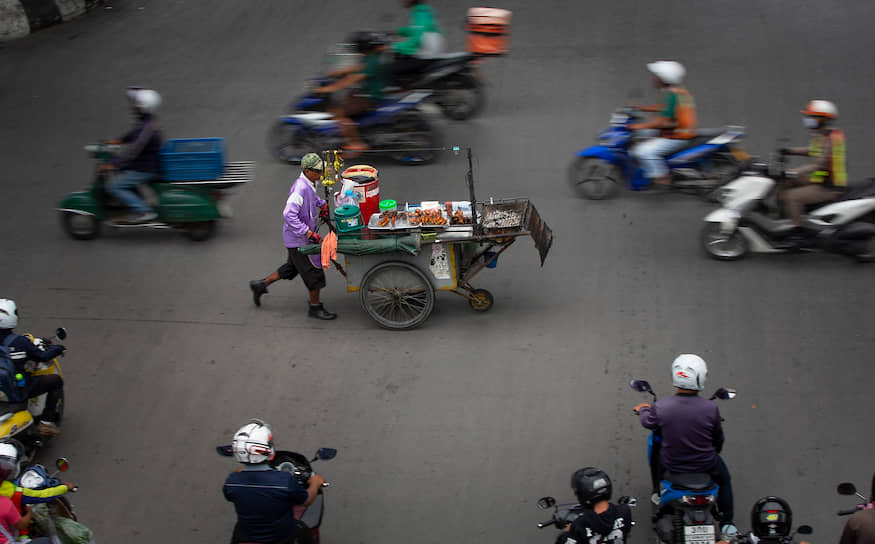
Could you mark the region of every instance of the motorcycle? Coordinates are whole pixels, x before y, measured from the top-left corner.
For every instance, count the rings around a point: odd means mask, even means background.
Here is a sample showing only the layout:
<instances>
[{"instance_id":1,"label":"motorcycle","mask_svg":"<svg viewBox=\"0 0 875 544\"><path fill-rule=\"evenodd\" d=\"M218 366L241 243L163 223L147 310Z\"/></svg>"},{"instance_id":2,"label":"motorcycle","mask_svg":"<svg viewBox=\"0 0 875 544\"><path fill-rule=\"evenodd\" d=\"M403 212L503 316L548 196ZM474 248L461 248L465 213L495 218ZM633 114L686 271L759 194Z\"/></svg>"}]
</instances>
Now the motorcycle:
<instances>
[{"instance_id":1,"label":"motorcycle","mask_svg":"<svg viewBox=\"0 0 875 544\"><path fill-rule=\"evenodd\" d=\"M738 260L750 253L785 253L791 251L821 251L845 255L864 263L875 261L875 224L875 181L855 189L848 190L836 200L809 207L805 230L808 236L789 248L786 243L789 237L798 236L798 232L788 220L776 218L777 208L766 200L776 188L776 179L784 179L783 159L772 159L771 166L759 164L756 170L745 173L722 188L720 197L721 207L705 217L705 225L699 238L706 255L719 260Z\"/></svg>"},{"instance_id":2,"label":"motorcycle","mask_svg":"<svg viewBox=\"0 0 875 544\"><path fill-rule=\"evenodd\" d=\"M424 105L427 98L431 95L431 91L410 91L399 97L386 98L375 110L365 113L357 119L360 136L373 152L385 154L397 162L408 165L428 164L436 159L440 141L438 134L426 117ZM327 112L331 97L314 91L329 83L329 79L321 78L313 80L311 88L294 104L295 112L283 116L271 126L268 136L268 147L272 155L280 161L298 165L303 155L314 150L340 149L344 141L340 128L340 122Z\"/></svg>"},{"instance_id":3,"label":"motorcycle","mask_svg":"<svg viewBox=\"0 0 875 544\"><path fill-rule=\"evenodd\" d=\"M483 55L470 52L454 52L425 57L418 57L419 61L413 69L400 72L394 69L392 62L385 63L391 73L386 91L389 95L424 89L434 91L428 100L434 103L445 117L454 120L465 120L474 116L483 108L485 101L485 90L477 65L482 61ZM330 48L323 63L323 72L328 72L351 65L359 60L360 56L355 50L355 45L351 43L339 43ZM384 43L390 43L392 39L392 32L377 32ZM298 100L291 103L289 114L299 110Z\"/></svg>"},{"instance_id":4,"label":"motorcycle","mask_svg":"<svg viewBox=\"0 0 875 544\"><path fill-rule=\"evenodd\" d=\"M872 502L874 498L867 498L858 491L853 483L845 482L839 484L837 487L837 493L841 495L855 496L863 502L852 508L839 510L836 514L840 516L851 515L859 511L866 510L871 510L875 507L875 503Z\"/></svg>"},{"instance_id":5,"label":"motorcycle","mask_svg":"<svg viewBox=\"0 0 875 544\"><path fill-rule=\"evenodd\" d=\"M658 504L655 511L653 527L658 539L665 544L715 544L719 530L717 500L719 488L707 473L678 473L666 472L660 479L656 473L660 451L661 439L658 430L654 430L649 437L648 446L648 461L654 483L658 483L659 487ZM648 382L643 380L631 380L630 387L639 392L649 393L655 402L657 397ZM735 389L720 388L709 398L727 400L736 397ZM719 535L724 539L729 535Z\"/></svg>"},{"instance_id":6,"label":"motorcycle","mask_svg":"<svg viewBox=\"0 0 875 544\"><path fill-rule=\"evenodd\" d=\"M158 216L156 220L145 223L126 223L122 220L128 213L127 208L106 192L106 185L109 180L108 174L97 169L90 188L69 194L60 201L57 211L61 213L62 228L71 238L79 240L92 240L100 235L102 223L113 228L128 229L167 229L172 228L182 230L192 241L205 241L214 234L217 220L231 216L231 208L226 200L232 188L250 180L253 173L253 163L243 161L226 164L223 176L217 180L167 182L157 179L146 189L142 183L135 189L145 201L151 201ZM108 163L120 149L118 145L99 143L85 146L85 150L100 164Z\"/></svg>"},{"instance_id":7,"label":"motorcycle","mask_svg":"<svg viewBox=\"0 0 875 544\"><path fill-rule=\"evenodd\" d=\"M54 542L71 542L79 544L86 544L93 543L93 534L87 527L79 523L72 504L66 494L55 497L49 502L32 505L33 515L33 523L30 529L30 537L34 538L43 536L48 537ZM56 462L56 471L51 474L40 464L35 464L26 468L15 483L21 487L36 490L49 488L61 485L61 481L56 478L58 472L68 472L70 465L66 458L58 458ZM74 487L68 491L72 493L78 491L78 487Z\"/></svg>"},{"instance_id":8,"label":"motorcycle","mask_svg":"<svg viewBox=\"0 0 875 544\"><path fill-rule=\"evenodd\" d=\"M550 496L541 497L537 502L537 506L541 509L546 510L554 507L554 512L551 519L537 524L538 529L542 529L553 525L556 529L563 530L584 512L584 507L578 503L573 503L557 504L556 499ZM618 504L626 504L630 507L637 507L637 498L629 496L620 496L617 501ZM632 524L633 528L635 524L633 520Z\"/></svg>"},{"instance_id":9,"label":"motorcycle","mask_svg":"<svg viewBox=\"0 0 875 544\"><path fill-rule=\"evenodd\" d=\"M270 464L274 469L291 473L302 487L306 488L313 472L311 464L318 460L330 460L336 456L338 450L330 448L319 448L313 458L309 459L301 454L296 452L284 450L277 450ZM324 496L322 490L330 485L326 481L319 490L318 495L309 506L299 505L294 505L293 512L298 525L296 533L295 544L320 544L319 530L324 512ZM232 445L224 445L216 448L218 454L225 457L234 457ZM233 542L237 542L236 536L237 530L235 525ZM306 531L306 536L301 536L302 531Z\"/></svg>"},{"instance_id":10,"label":"motorcycle","mask_svg":"<svg viewBox=\"0 0 875 544\"><path fill-rule=\"evenodd\" d=\"M4 442L14 439L19 441L22 445L29 461L32 461L37 450L45 444L49 438L39 434L36 427L36 418L42 414L45 408L48 392L32 397L21 403L0 403L0 442ZM27 361L25 368L27 372L34 376L58 374L63 379L63 373L57 357L49 361L38 363ZM35 337L31 334L24 334L23 337L29 339L38 349L45 351L53 342L64 340L67 336L67 330L62 327L57 329L54 337L46 339ZM64 408L63 389L57 407L57 426L61 425Z\"/></svg>"},{"instance_id":11,"label":"motorcycle","mask_svg":"<svg viewBox=\"0 0 875 544\"><path fill-rule=\"evenodd\" d=\"M629 126L639 121L641 114L636 109L627 107L616 110L611 116L609 127L600 132L598 138L599 144L577 152L569 170L569 182L579 196L594 200L606 199L615 195L621 185L626 184L633 190L642 190L652 185L629 152L639 140ZM745 137L742 127L729 126L724 129L699 129L698 136L687 141L685 147L665 158L672 176L670 188L706 196L741 172L751 157L737 145Z\"/></svg>"}]
</instances>

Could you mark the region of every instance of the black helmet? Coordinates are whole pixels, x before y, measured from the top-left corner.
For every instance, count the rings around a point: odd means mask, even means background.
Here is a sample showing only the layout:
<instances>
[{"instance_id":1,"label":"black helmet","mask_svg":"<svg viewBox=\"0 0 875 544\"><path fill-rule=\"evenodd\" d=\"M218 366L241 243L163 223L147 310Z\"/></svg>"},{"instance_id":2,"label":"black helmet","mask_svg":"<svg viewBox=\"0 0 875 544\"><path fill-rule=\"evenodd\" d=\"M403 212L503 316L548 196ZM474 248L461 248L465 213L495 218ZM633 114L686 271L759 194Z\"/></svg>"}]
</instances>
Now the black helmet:
<instances>
[{"instance_id":1,"label":"black helmet","mask_svg":"<svg viewBox=\"0 0 875 544\"><path fill-rule=\"evenodd\" d=\"M787 536L790 534L792 526L792 511L788 503L784 499L774 496L769 496L759 499L754 505L751 512L751 525L754 535L760 538L775 538Z\"/></svg>"},{"instance_id":2,"label":"black helmet","mask_svg":"<svg viewBox=\"0 0 875 544\"><path fill-rule=\"evenodd\" d=\"M348 40L354 47L356 51L361 54L366 54L378 47L386 44L386 41L383 35L379 33L371 31L362 31L352 34Z\"/></svg>"},{"instance_id":3,"label":"black helmet","mask_svg":"<svg viewBox=\"0 0 875 544\"><path fill-rule=\"evenodd\" d=\"M603 471L597 468L591 467L586 467L576 471L571 478L571 486L579 502L585 506L591 506L601 500L609 500L612 493L612 484L608 475Z\"/></svg>"}]
</instances>

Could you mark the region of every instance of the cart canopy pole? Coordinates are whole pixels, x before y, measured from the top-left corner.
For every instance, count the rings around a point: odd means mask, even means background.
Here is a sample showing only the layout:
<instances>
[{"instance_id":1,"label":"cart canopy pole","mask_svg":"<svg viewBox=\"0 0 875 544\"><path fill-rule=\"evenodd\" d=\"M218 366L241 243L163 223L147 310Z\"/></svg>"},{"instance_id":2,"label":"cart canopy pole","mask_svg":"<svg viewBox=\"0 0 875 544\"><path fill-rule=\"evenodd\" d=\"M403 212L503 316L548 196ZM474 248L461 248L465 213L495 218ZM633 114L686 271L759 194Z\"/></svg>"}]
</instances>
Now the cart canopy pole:
<instances>
[{"instance_id":1,"label":"cart canopy pole","mask_svg":"<svg viewBox=\"0 0 875 544\"><path fill-rule=\"evenodd\" d=\"M480 223L479 215L477 209L477 205L474 187L473 169L472 152L470 147L467 148L468 170L466 174L472 211L473 229L473 233L476 235L482 233L482 226Z\"/></svg>"}]
</instances>

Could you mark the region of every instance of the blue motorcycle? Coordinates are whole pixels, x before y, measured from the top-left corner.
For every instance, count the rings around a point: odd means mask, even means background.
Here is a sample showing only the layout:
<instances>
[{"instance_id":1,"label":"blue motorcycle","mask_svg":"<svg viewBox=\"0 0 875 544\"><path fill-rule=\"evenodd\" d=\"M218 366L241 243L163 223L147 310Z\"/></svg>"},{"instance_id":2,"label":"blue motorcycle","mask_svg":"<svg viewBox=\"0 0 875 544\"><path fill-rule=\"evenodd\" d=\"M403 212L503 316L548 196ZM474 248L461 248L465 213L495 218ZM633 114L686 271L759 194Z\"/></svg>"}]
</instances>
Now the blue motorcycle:
<instances>
[{"instance_id":1,"label":"blue motorcycle","mask_svg":"<svg viewBox=\"0 0 875 544\"><path fill-rule=\"evenodd\" d=\"M675 473L667 471L663 474L658 462L662 440L660 430L654 430L650 435L648 442L648 457L653 487L659 491L652 498L654 505L654 520L653 527L659 541L664 544L716 544L717 540L726 539L731 535L721 535L718 520L717 498L720 487L712 480L711 475L704 473ZM656 395L647 381L641 380L631 380L630 387L639 392L649 393L656 400ZM735 389L719 388L709 399L733 399L736 395Z\"/></svg>"},{"instance_id":2,"label":"blue motorcycle","mask_svg":"<svg viewBox=\"0 0 875 544\"><path fill-rule=\"evenodd\" d=\"M629 126L640 121L641 114L637 109L625 107L617 110L612 114L609 127L599 133L599 144L577 152L569 173L569 180L573 188L579 195L588 199L599 200L614 196L621 185L626 184L631 190L642 190L652 185L629 151L640 140ZM672 175L671 188L706 195L733 179L747 167L750 156L737 146L745 135L741 127L728 127L724 129L700 129L697 136L689 140L685 147L665 159Z\"/></svg>"},{"instance_id":3,"label":"blue motorcycle","mask_svg":"<svg viewBox=\"0 0 875 544\"><path fill-rule=\"evenodd\" d=\"M373 152L383 154L402 164L415 165L430 163L436 158L440 143L437 131L432 127L425 113L429 106L424 102L431 96L431 91L417 90L388 98L380 103L377 108L364 114L356 119L360 136ZM271 128L268 138L268 149L281 162L298 164L305 153L327 149L340 149L344 141L340 129L340 123L327 111L331 99L329 95L315 93L312 89L290 106L293 113L282 116ZM313 81L313 89L320 87L328 83L324 78Z\"/></svg>"}]
</instances>

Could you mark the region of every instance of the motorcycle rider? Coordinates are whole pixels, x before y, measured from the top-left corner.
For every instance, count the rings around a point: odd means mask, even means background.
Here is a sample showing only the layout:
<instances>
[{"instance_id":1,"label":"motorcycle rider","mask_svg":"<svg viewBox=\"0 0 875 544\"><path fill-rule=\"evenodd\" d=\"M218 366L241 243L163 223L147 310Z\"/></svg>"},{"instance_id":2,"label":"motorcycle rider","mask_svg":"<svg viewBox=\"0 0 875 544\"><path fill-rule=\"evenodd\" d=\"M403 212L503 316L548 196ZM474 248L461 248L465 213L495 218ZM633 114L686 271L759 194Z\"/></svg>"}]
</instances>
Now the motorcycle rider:
<instances>
[{"instance_id":1,"label":"motorcycle rider","mask_svg":"<svg viewBox=\"0 0 875 544\"><path fill-rule=\"evenodd\" d=\"M65 346L58 344L52 344L44 351L37 348L28 338L16 334L12 331L18 324L18 311L15 301L8 299L0 299L0 343L8 348L10 357L16 368L16 372L22 374L25 378L26 398L32 398L47 392L47 397L44 411L39 417L37 429L40 434L46 436L56 436L60 434L60 429L57 424L57 410L63 390L63 380L60 375L52 374L35 376L26 371L26 364L28 360L39 362L47 362L61 355L65 350Z\"/></svg>"},{"instance_id":2,"label":"motorcycle rider","mask_svg":"<svg viewBox=\"0 0 875 544\"><path fill-rule=\"evenodd\" d=\"M734 512L731 479L727 466L719 455L724 441L721 417L716 403L698 396L704 385L707 373L707 363L696 354L680 354L671 365L672 381L677 390L675 396L659 398L652 407L649 403L641 403L634 407L644 428L660 431L662 439L659 458L650 461L661 463L656 472L661 476L665 470L676 473L708 473L719 487L717 502L723 527L722 533L728 535L738 532L733 523Z\"/></svg>"},{"instance_id":3,"label":"motorcycle rider","mask_svg":"<svg viewBox=\"0 0 875 544\"><path fill-rule=\"evenodd\" d=\"M644 171L644 175L654 183L668 185L671 181L671 175L665 163L665 157L683 148L689 139L694 138L697 125L695 105L693 98L687 89L681 85L686 72L683 65L675 61L658 61L647 64L647 68L651 73L652 82L655 87L662 90L664 95L662 104L635 106L639 111L659 113L649 121L628 125L631 130L658 129L659 135L636 145L630 152L637 160Z\"/></svg>"},{"instance_id":4,"label":"motorcycle rider","mask_svg":"<svg viewBox=\"0 0 875 544\"><path fill-rule=\"evenodd\" d=\"M870 502L865 509L862 509L852 514L846 523L841 536L839 544L875 544L875 474L873 474L872 483L870 491Z\"/></svg>"},{"instance_id":5,"label":"motorcycle rider","mask_svg":"<svg viewBox=\"0 0 875 544\"><path fill-rule=\"evenodd\" d=\"M802 111L804 126L813 133L808 147L784 148L780 150L783 155L795 155L811 157L813 160L808 164L791 171L790 188L781 191L778 199L783 200L784 211L799 235L805 234L802 224L802 219L805 205L831 201L836 199L847 186L845 139L843 131L833 125L838 116L838 110L832 102L825 100L811 100Z\"/></svg>"},{"instance_id":6,"label":"motorcycle rider","mask_svg":"<svg viewBox=\"0 0 875 544\"><path fill-rule=\"evenodd\" d=\"M125 223L142 223L155 220L158 216L139 195L136 191L136 186L147 183L160 175L159 153L162 144L162 140L155 113L161 102L161 96L154 90L135 87L128 87L126 94L136 120L136 125L119 139L109 141L110 144L123 144L121 152L108 163L102 164L98 169L105 172L113 170L119 171L112 183L106 187L107 191L131 210L132 214Z\"/></svg>"},{"instance_id":7,"label":"motorcycle rider","mask_svg":"<svg viewBox=\"0 0 875 544\"><path fill-rule=\"evenodd\" d=\"M390 49L396 54L392 67L393 75L397 77L406 74L419 71L426 63L423 59L437 55L444 52L445 46L444 36L436 20L433 9L423 0L402 0L402 5L409 10L409 25L398 29L396 33L407 39L393 44Z\"/></svg>"},{"instance_id":8,"label":"motorcycle rider","mask_svg":"<svg viewBox=\"0 0 875 544\"><path fill-rule=\"evenodd\" d=\"M0 496L10 498L21 515L25 517L28 513L30 504L49 502L75 488L73 483L66 483L56 486L39 489L31 489L18 486L13 482L20 474L19 448L12 443L0 443ZM19 528L19 537L28 535L27 527Z\"/></svg>"},{"instance_id":9,"label":"motorcycle rider","mask_svg":"<svg viewBox=\"0 0 875 544\"><path fill-rule=\"evenodd\" d=\"M296 523L293 513L293 506L302 504L308 506L314 501L325 478L314 473L310 477L307 488L302 487L291 473L273 469L269 462L275 454L271 429L262 420L252 419L235 433L232 444L234 455L243 466L228 476L223 488L225 498L234 504L238 519L232 543L291 544L295 541Z\"/></svg>"},{"instance_id":10,"label":"motorcycle rider","mask_svg":"<svg viewBox=\"0 0 875 544\"><path fill-rule=\"evenodd\" d=\"M624 544L632 528L631 510L628 505L617 505L609 502L612 492L612 483L608 475L602 470L592 467L585 467L574 472L571 477L571 486L580 504L585 510L557 536L556 544Z\"/></svg>"},{"instance_id":11,"label":"motorcycle rider","mask_svg":"<svg viewBox=\"0 0 875 544\"><path fill-rule=\"evenodd\" d=\"M364 31L355 34L350 40L355 46L356 52L363 56L362 62L326 74L327 76L341 78L334 82L316 89L314 92L328 94L347 89L354 86L359 86L359 91L350 93L339 105L329 107L328 111L339 121L342 135L345 141L343 148L347 152L346 157L350 159L369 148L362 140L357 127L357 123L352 119L375 109L383 99L387 80L386 69L381 62L381 53L387 48L384 39L377 33Z\"/></svg>"}]
</instances>

